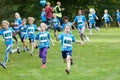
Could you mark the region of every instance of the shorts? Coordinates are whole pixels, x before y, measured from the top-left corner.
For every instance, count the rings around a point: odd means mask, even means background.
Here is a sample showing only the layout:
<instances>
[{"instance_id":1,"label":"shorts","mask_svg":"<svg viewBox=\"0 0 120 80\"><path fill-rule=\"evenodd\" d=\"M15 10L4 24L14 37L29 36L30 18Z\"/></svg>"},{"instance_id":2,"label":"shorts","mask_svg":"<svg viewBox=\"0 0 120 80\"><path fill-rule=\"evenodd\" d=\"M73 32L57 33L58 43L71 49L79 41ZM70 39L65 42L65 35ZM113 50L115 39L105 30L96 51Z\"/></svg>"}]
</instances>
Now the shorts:
<instances>
[{"instance_id":1,"label":"shorts","mask_svg":"<svg viewBox=\"0 0 120 80\"><path fill-rule=\"evenodd\" d=\"M105 23L109 24L111 22L109 21L105 21Z\"/></svg>"},{"instance_id":2,"label":"shorts","mask_svg":"<svg viewBox=\"0 0 120 80\"><path fill-rule=\"evenodd\" d=\"M30 38L29 41L30 43L34 43L34 38Z\"/></svg>"},{"instance_id":3,"label":"shorts","mask_svg":"<svg viewBox=\"0 0 120 80\"><path fill-rule=\"evenodd\" d=\"M95 23L89 23L89 27L91 28L95 28Z\"/></svg>"},{"instance_id":4,"label":"shorts","mask_svg":"<svg viewBox=\"0 0 120 80\"><path fill-rule=\"evenodd\" d=\"M82 34L84 33L85 29L85 27L81 28L78 28L79 33Z\"/></svg>"},{"instance_id":5,"label":"shorts","mask_svg":"<svg viewBox=\"0 0 120 80\"><path fill-rule=\"evenodd\" d=\"M117 19L117 22L120 22L120 19Z\"/></svg>"},{"instance_id":6,"label":"shorts","mask_svg":"<svg viewBox=\"0 0 120 80\"><path fill-rule=\"evenodd\" d=\"M63 59L67 58L67 54L68 55L72 56L72 51L62 51L62 57Z\"/></svg>"},{"instance_id":7,"label":"shorts","mask_svg":"<svg viewBox=\"0 0 120 80\"><path fill-rule=\"evenodd\" d=\"M22 43L23 42L28 38L26 36L22 36L21 39Z\"/></svg>"},{"instance_id":8,"label":"shorts","mask_svg":"<svg viewBox=\"0 0 120 80\"><path fill-rule=\"evenodd\" d=\"M61 30L61 28L59 26L58 28L54 28L54 32L58 31L59 33Z\"/></svg>"}]
</instances>

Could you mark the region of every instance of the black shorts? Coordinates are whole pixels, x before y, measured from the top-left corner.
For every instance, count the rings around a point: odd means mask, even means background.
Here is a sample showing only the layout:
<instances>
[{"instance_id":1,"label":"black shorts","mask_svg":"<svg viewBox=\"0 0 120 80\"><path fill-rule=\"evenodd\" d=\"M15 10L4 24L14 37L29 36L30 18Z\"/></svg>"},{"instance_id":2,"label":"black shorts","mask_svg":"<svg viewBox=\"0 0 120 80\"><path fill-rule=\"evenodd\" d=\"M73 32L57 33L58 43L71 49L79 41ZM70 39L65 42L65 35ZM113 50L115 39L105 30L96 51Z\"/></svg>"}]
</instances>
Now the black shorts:
<instances>
[{"instance_id":1,"label":"black shorts","mask_svg":"<svg viewBox=\"0 0 120 80\"><path fill-rule=\"evenodd\" d=\"M60 26L59 28L54 28L54 32L58 31L59 33L61 30Z\"/></svg>"},{"instance_id":2,"label":"black shorts","mask_svg":"<svg viewBox=\"0 0 120 80\"><path fill-rule=\"evenodd\" d=\"M34 43L34 38L32 38L30 39L29 40L30 43Z\"/></svg>"},{"instance_id":3,"label":"black shorts","mask_svg":"<svg viewBox=\"0 0 120 80\"><path fill-rule=\"evenodd\" d=\"M67 58L67 54L68 55L72 56L72 51L62 51L62 57L63 59Z\"/></svg>"}]
</instances>

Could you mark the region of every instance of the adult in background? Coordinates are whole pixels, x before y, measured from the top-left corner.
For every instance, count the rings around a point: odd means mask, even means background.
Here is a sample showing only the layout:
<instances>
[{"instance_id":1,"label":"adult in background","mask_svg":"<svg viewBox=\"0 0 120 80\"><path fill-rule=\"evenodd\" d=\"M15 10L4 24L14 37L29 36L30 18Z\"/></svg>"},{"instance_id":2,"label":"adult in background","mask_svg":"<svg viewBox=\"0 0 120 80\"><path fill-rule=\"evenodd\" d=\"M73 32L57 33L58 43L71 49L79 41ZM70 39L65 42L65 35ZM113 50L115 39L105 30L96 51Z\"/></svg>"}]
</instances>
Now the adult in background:
<instances>
[{"instance_id":1,"label":"adult in background","mask_svg":"<svg viewBox=\"0 0 120 80\"><path fill-rule=\"evenodd\" d=\"M50 2L47 2L46 5L45 9L47 21L48 28L47 29L48 31L51 27L52 23L53 12L53 8L50 6Z\"/></svg>"},{"instance_id":2,"label":"adult in background","mask_svg":"<svg viewBox=\"0 0 120 80\"><path fill-rule=\"evenodd\" d=\"M61 24L62 24L62 11L66 10L64 9L66 8L61 8L61 2L57 2L57 4L54 9L54 11L59 19Z\"/></svg>"}]
</instances>

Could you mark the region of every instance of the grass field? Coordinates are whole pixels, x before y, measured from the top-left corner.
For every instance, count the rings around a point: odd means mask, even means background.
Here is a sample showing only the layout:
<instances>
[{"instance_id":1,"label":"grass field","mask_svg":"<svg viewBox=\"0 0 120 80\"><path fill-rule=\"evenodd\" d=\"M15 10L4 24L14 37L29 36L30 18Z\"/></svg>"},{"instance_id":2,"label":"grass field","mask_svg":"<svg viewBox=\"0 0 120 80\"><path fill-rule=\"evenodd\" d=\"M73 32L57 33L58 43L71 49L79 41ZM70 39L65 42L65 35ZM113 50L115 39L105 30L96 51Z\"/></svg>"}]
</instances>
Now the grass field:
<instances>
[{"instance_id":1,"label":"grass field","mask_svg":"<svg viewBox=\"0 0 120 80\"><path fill-rule=\"evenodd\" d=\"M48 52L47 65L48 66L44 69L42 69L40 68L41 64L41 59L39 59L38 54L38 50L35 50L35 52L34 56L30 56L29 52L23 53L25 52L21 52L21 54L14 54L10 55L10 60L8 63L6 71L5 69L3 69L0 65L0 80L120 80L120 37L120 28L110 28L107 30L103 28L102 28L100 32L93 30L93 34L94 35L90 36L88 31L86 31L86 34L89 35L90 41L91 42L86 42L83 46L79 44L74 43L73 46L73 54L74 64L71 68L71 72L70 75L65 74L66 64L64 64L62 59L61 56L60 46L60 42L55 41L55 39L53 36L53 32L51 32L51 35L54 41L55 45L54 48L52 45ZM3 61L4 57L5 45L2 43L4 42L0 37L0 61ZM80 40L79 37L77 30L76 29L73 33L76 39L76 40Z\"/></svg>"}]
</instances>

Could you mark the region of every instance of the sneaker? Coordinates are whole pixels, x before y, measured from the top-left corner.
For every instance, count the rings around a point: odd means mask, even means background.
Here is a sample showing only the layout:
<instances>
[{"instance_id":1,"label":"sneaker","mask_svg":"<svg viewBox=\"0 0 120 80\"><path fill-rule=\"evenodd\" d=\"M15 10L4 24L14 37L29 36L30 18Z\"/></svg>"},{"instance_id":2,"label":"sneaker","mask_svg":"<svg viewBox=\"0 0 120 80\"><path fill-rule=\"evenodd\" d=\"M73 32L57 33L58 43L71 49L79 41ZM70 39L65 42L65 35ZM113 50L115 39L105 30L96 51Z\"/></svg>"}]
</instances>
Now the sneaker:
<instances>
[{"instance_id":1,"label":"sneaker","mask_svg":"<svg viewBox=\"0 0 120 80\"><path fill-rule=\"evenodd\" d=\"M17 53L20 54L20 48L18 46L17 51Z\"/></svg>"},{"instance_id":2,"label":"sneaker","mask_svg":"<svg viewBox=\"0 0 120 80\"><path fill-rule=\"evenodd\" d=\"M33 51L30 51L30 55L33 56Z\"/></svg>"},{"instance_id":3,"label":"sneaker","mask_svg":"<svg viewBox=\"0 0 120 80\"><path fill-rule=\"evenodd\" d=\"M73 65L73 59L71 57L70 61L71 59L71 65Z\"/></svg>"},{"instance_id":4,"label":"sneaker","mask_svg":"<svg viewBox=\"0 0 120 80\"><path fill-rule=\"evenodd\" d=\"M65 72L69 75L70 74L70 70L66 69Z\"/></svg>"},{"instance_id":5,"label":"sneaker","mask_svg":"<svg viewBox=\"0 0 120 80\"><path fill-rule=\"evenodd\" d=\"M46 64L42 64L41 68L46 68Z\"/></svg>"},{"instance_id":6,"label":"sneaker","mask_svg":"<svg viewBox=\"0 0 120 80\"><path fill-rule=\"evenodd\" d=\"M39 45L36 45L35 49L38 49L39 47Z\"/></svg>"},{"instance_id":7,"label":"sneaker","mask_svg":"<svg viewBox=\"0 0 120 80\"><path fill-rule=\"evenodd\" d=\"M23 48L23 51L26 52L28 50L25 48Z\"/></svg>"},{"instance_id":8,"label":"sneaker","mask_svg":"<svg viewBox=\"0 0 120 80\"><path fill-rule=\"evenodd\" d=\"M11 56L12 52L12 51L10 51L9 53Z\"/></svg>"},{"instance_id":9,"label":"sneaker","mask_svg":"<svg viewBox=\"0 0 120 80\"><path fill-rule=\"evenodd\" d=\"M6 69L6 65L5 64L0 62L0 65L5 69Z\"/></svg>"},{"instance_id":10,"label":"sneaker","mask_svg":"<svg viewBox=\"0 0 120 80\"><path fill-rule=\"evenodd\" d=\"M83 42L82 40L81 45L84 45L84 41Z\"/></svg>"},{"instance_id":11,"label":"sneaker","mask_svg":"<svg viewBox=\"0 0 120 80\"><path fill-rule=\"evenodd\" d=\"M27 48L25 49L28 51L31 49Z\"/></svg>"},{"instance_id":12,"label":"sneaker","mask_svg":"<svg viewBox=\"0 0 120 80\"><path fill-rule=\"evenodd\" d=\"M88 37L86 37L86 41L90 41Z\"/></svg>"},{"instance_id":13,"label":"sneaker","mask_svg":"<svg viewBox=\"0 0 120 80\"><path fill-rule=\"evenodd\" d=\"M91 31L90 34L91 35L92 35Z\"/></svg>"}]
</instances>

